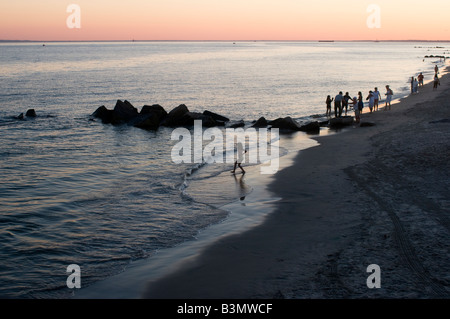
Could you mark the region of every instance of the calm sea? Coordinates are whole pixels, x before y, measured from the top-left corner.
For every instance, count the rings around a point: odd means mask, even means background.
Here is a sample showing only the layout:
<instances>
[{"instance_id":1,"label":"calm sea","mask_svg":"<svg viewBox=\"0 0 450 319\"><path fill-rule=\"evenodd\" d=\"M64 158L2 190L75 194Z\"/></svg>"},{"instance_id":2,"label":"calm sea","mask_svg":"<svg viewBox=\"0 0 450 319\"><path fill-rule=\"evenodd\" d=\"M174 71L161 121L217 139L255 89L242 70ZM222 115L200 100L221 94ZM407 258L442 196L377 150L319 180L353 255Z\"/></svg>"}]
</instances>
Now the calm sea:
<instances>
[{"instance_id":1,"label":"calm sea","mask_svg":"<svg viewBox=\"0 0 450 319\"><path fill-rule=\"evenodd\" d=\"M398 99L409 93L409 78L423 72L426 80L431 80L434 64L443 65L438 58L424 59L424 55L448 55L448 45L440 43L399 43L211 42L132 42L124 43L0 43L0 298L45 298L62 297L68 293L66 267L71 264L82 265L84 286L120 272L132 261L151 257L154 252L193 239L199 231L224 219L229 213L219 208L242 197L232 188L212 193L207 181L231 169L230 165L210 165L174 164L171 160L171 129L162 128L155 133L128 126L110 126L90 119L90 114L102 105L112 109L117 99L128 100L139 109L146 104L160 104L168 111L180 104L186 104L191 111L210 110L227 116L233 120L244 120L248 124L262 116L268 119L290 116L303 123L324 115L326 96L348 91L353 96L362 91L364 95L377 86L383 95L385 85L389 84ZM37 117L18 120L17 116L32 108L36 110ZM295 149L295 145L284 143L283 137L280 143L281 155Z\"/></svg>"}]
</instances>

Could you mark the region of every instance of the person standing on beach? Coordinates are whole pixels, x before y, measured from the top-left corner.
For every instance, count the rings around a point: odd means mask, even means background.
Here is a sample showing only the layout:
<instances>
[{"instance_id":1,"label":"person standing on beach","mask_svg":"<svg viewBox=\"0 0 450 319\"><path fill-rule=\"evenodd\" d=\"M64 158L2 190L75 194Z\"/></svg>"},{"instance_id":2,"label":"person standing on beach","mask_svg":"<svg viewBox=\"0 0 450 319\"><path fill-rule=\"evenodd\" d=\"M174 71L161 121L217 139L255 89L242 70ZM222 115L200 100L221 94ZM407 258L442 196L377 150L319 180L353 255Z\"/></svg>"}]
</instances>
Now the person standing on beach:
<instances>
[{"instance_id":1,"label":"person standing on beach","mask_svg":"<svg viewBox=\"0 0 450 319\"><path fill-rule=\"evenodd\" d=\"M413 84L413 91L414 93L418 93L418 88L419 84L417 78L415 78Z\"/></svg>"},{"instance_id":2,"label":"person standing on beach","mask_svg":"<svg viewBox=\"0 0 450 319\"><path fill-rule=\"evenodd\" d=\"M414 86L413 88L414 84L414 77L412 77L410 82L411 88L411 94L415 93L414 92Z\"/></svg>"},{"instance_id":3,"label":"person standing on beach","mask_svg":"<svg viewBox=\"0 0 450 319\"><path fill-rule=\"evenodd\" d=\"M386 85L386 91L387 89L385 96L386 94L386 98L385 111L389 105L389 111L391 108L391 102L393 94L392 88L391 90L389 86L390 85Z\"/></svg>"},{"instance_id":4,"label":"person standing on beach","mask_svg":"<svg viewBox=\"0 0 450 319\"><path fill-rule=\"evenodd\" d=\"M360 116L361 116L364 106L363 95L362 97L362 92L358 92L358 107Z\"/></svg>"},{"instance_id":5,"label":"person standing on beach","mask_svg":"<svg viewBox=\"0 0 450 319\"><path fill-rule=\"evenodd\" d=\"M424 80L424 74L423 76L422 71L418 76L419 86L423 86Z\"/></svg>"},{"instance_id":6,"label":"person standing on beach","mask_svg":"<svg viewBox=\"0 0 450 319\"><path fill-rule=\"evenodd\" d=\"M366 98L366 100L369 100L369 105L370 113L374 112L373 111L374 103L374 96L373 91L369 91L369 95Z\"/></svg>"},{"instance_id":7,"label":"person standing on beach","mask_svg":"<svg viewBox=\"0 0 450 319\"><path fill-rule=\"evenodd\" d=\"M439 69L437 65L435 67L435 73L436 75L439 74Z\"/></svg>"},{"instance_id":8,"label":"person standing on beach","mask_svg":"<svg viewBox=\"0 0 450 319\"><path fill-rule=\"evenodd\" d=\"M328 95L326 101L326 107L327 105L326 114L327 117L331 117L331 104L333 101L335 99L330 97L332 96Z\"/></svg>"},{"instance_id":9,"label":"person standing on beach","mask_svg":"<svg viewBox=\"0 0 450 319\"><path fill-rule=\"evenodd\" d=\"M345 113L347 116L348 107L349 103L349 99L350 100L352 99L348 92L347 91L343 98L342 103L343 103L342 108L346 107L345 108Z\"/></svg>"},{"instance_id":10,"label":"person standing on beach","mask_svg":"<svg viewBox=\"0 0 450 319\"><path fill-rule=\"evenodd\" d=\"M244 151L242 143L239 142L237 145L237 153L238 157L234 164L234 168L232 172L234 174L238 165L241 170L244 175L246 173L244 169L242 168L241 164L244 160L244 154L248 152L246 150Z\"/></svg>"},{"instance_id":11,"label":"person standing on beach","mask_svg":"<svg viewBox=\"0 0 450 319\"><path fill-rule=\"evenodd\" d=\"M440 81L437 73L436 73L434 78L433 85L433 90L437 90L438 85L440 85Z\"/></svg>"},{"instance_id":12,"label":"person standing on beach","mask_svg":"<svg viewBox=\"0 0 450 319\"><path fill-rule=\"evenodd\" d=\"M342 103L343 97L342 92L338 92L340 93L334 98L335 103L334 108L335 117L341 117L342 113Z\"/></svg>"},{"instance_id":13,"label":"person standing on beach","mask_svg":"<svg viewBox=\"0 0 450 319\"><path fill-rule=\"evenodd\" d=\"M358 99L356 96L352 99L352 103L351 101L355 114L355 119L356 123L359 123L360 121L360 113Z\"/></svg>"},{"instance_id":14,"label":"person standing on beach","mask_svg":"<svg viewBox=\"0 0 450 319\"><path fill-rule=\"evenodd\" d=\"M377 87L376 86L373 93L374 97L374 111L376 107L376 110L378 110L379 98L380 100L381 96L380 92L379 92Z\"/></svg>"}]
</instances>

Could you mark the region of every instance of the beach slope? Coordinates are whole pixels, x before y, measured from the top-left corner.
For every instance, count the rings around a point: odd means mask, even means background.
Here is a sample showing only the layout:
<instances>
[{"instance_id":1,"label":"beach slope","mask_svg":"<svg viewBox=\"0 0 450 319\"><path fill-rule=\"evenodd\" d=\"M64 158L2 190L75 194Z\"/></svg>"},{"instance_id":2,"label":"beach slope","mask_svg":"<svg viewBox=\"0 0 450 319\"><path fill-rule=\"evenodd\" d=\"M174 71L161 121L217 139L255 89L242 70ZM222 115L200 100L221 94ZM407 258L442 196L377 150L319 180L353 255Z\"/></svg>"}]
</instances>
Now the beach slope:
<instances>
[{"instance_id":1,"label":"beach slope","mask_svg":"<svg viewBox=\"0 0 450 319\"><path fill-rule=\"evenodd\" d=\"M281 198L274 213L270 214L263 224L244 233L223 238L209 247L197 258L170 275L147 285L143 298L290 298L450 298L450 292L450 162L450 79L446 74L441 80L441 85L435 92L430 84L420 88L418 94L410 96L386 111L383 106L378 112L362 114L362 122L373 124L365 127L354 126L334 135L316 138L320 145L300 152L296 157L293 165L278 172L269 190ZM367 284L368 266L374 264L380 267L381 288L370 289Z\"/></svg>"}]
</instances>

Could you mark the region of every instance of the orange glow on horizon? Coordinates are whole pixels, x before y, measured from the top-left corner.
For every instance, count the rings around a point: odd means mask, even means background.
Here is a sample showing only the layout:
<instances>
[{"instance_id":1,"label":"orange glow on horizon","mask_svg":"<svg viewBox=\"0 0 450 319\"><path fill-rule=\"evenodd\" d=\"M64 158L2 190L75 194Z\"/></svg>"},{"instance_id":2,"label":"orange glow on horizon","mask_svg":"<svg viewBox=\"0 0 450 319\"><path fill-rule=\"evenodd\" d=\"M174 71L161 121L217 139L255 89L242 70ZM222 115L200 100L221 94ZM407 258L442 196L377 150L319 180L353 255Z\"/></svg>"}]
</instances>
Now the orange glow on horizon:
<instances>
[{"instance_id":1,"label":"orange glow on horizon","mask_svg":"<svg viewBox=\"0 0 450 319\"><path fill-rule=\"evenodd\" d=\"M450 23L447 17L450 7L449 0L430 0L425 4L419 1L355 0L309 2L297 0L189 0L154 0L150 1L134 0L123 1L115 0L74 0L70 1L50 0L35 1L29 0L8 1L0 0L0 40L68 41L125 40L311 40L450 40ZM81 29L68 28L66 21L70 14L65 11L72 2L81 8ZM368 28L367 21L371 14L367 9L372 3L380 7L380 28Z\"/></svg>"}]
</instances>

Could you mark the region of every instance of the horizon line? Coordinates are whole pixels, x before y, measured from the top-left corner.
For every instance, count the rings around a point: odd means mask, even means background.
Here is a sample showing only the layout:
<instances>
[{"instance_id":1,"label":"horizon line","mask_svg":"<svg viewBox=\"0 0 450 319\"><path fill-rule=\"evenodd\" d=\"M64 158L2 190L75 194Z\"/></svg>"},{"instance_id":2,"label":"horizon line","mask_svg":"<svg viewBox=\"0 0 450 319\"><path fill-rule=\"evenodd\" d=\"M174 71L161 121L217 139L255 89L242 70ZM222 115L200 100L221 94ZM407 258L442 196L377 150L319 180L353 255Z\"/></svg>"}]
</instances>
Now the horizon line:
<instances>
[{"instance_id":1,"label":"horizon line","mask_svg":"<svg viewBox=\"0 0 450 319\"><path fill-rule=\"evenodd\" d=\"M440 42L450 42L450 40L422 40L418 39L416 40L412 39L406 40L371 40L367 39L359 40L338 40L328 39L306 40L275 40L271 39L261 40L216 40L212 39L196 40L169 39L159 40L147 40L129 39L107 40L16 40L0 39L0 42L23 42L40 43L45 42L49 43L54 42L326 42L330 43L335 42Z\"/></svg>"}]
</instances>

